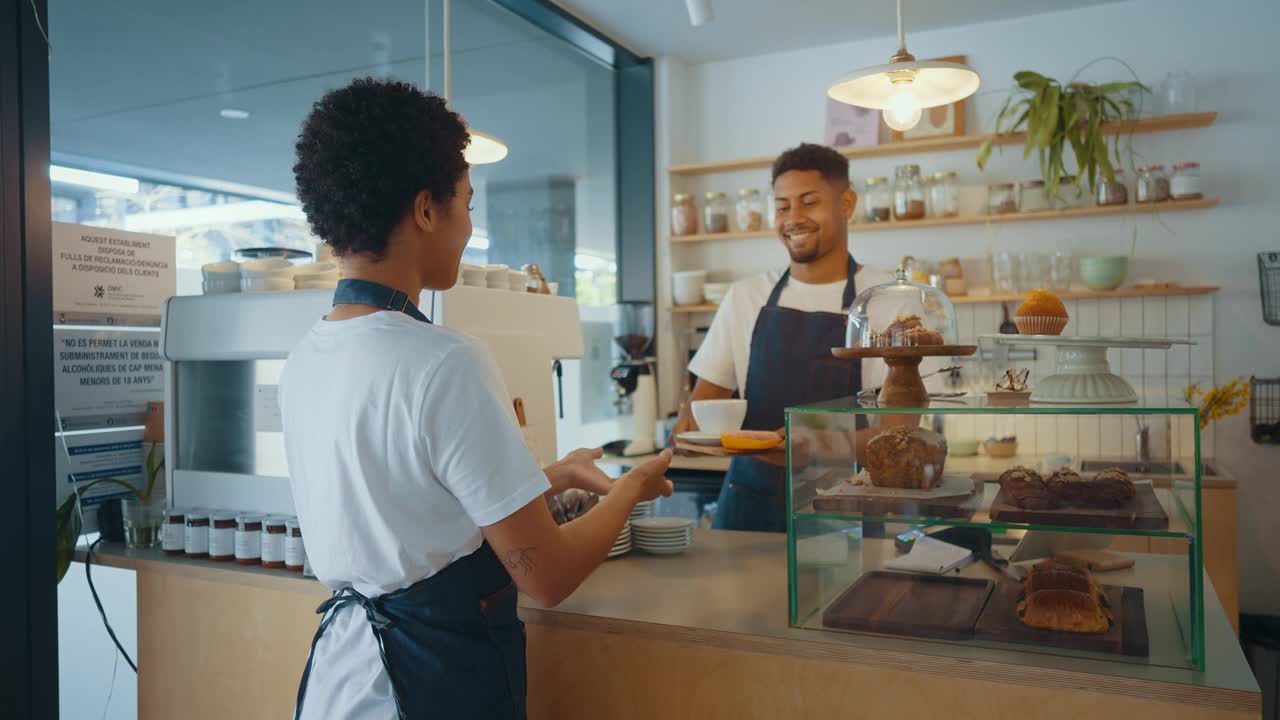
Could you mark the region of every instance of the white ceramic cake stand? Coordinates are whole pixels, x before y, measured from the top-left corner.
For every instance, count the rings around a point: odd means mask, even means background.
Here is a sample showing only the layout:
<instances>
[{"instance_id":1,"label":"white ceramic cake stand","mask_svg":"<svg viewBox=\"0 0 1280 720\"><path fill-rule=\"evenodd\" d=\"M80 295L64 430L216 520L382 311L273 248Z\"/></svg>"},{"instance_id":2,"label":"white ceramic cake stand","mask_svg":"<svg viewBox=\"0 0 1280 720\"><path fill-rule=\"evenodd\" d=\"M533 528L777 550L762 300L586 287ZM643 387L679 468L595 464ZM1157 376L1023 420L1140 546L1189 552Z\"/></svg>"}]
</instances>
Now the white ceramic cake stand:
<instances>
[{"instance_id":1,"label":"white ceramic cake stand","mask_svg":"<svg viewBox=\"0 0 1280 720\"><path fill-rule=\"evenodd\" d=\"M1112 373L1107 358L1107 349L1114 348L1154 349L1166 350L1175 344L1195 344L1189 341L1159 338L1072 337L1067 336L991 334L980 337L997 345L1036 345L1056 347L1056 373L1039 380L1029 400L1035 402L1075 404L1098 404L1134 402L1139 398L1132 386L1121 377Z\"/></svg>"}]
</instances>

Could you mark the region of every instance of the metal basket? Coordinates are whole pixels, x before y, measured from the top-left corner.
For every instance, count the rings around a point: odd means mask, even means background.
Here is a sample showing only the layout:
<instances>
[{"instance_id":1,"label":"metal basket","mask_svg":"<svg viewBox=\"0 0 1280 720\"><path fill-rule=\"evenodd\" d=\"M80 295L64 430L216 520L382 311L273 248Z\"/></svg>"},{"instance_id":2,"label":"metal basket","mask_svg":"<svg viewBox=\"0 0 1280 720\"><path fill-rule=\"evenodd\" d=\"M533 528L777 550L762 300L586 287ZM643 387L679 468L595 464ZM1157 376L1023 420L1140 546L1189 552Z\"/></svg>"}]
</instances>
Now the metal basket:
<instances>
[{"instance_id":1,"label":"metal basket","mask_svg":"<svg viewBox=\"0 0 1280 720\"><path fill-rule=\"evenodd\" d=\"M1280 252L1264 252L1257 255L1263 316L1266 323L1272 325L1280 325Z\"/></svg>"},{"instance_id":2,"label":"metal basket","mask_svg":"<svg viewBox=\"0 0 1280 720\"><path fill-rule=\"evenodd\" d=\"M1259 444L1280 444L1280 378L1250 378L1250 428L1252 441Z\"/></svg>"}]
</instances>

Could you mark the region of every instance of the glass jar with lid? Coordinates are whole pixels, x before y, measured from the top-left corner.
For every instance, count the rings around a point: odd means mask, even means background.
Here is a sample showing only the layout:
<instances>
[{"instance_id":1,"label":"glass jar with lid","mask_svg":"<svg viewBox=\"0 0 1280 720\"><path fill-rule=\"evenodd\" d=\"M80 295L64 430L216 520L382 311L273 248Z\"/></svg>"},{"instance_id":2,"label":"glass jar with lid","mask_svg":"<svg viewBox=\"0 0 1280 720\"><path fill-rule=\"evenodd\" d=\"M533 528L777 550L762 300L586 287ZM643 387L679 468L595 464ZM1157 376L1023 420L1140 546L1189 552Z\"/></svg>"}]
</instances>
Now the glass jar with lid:
<instances>
[{"instance_id":1,"label":"glass jar with lid","mask_svg":"<svg viewBox=\"0 0 1280 720\"><path fill-rule=\"evenodd\" d=\"M1170 195L1173 200L1191 200L1203 198L1200 179L1200 164L1196 162L1179 162L1173 166L1173 173L1170 180Z\"/></svg>"},{"instance_id":2,"label":"glass jar with lid","mask_svg":"<svg viewBox=\"0 0 1280 720\"><path fill-rule=\"evenodd\" d=\"M869 222L888 222L891 218L893 200L890 186L887 177L871 177L866 179L866 186L864 202L864 217Z\"/></svg>"},{"instance_id":3,"label":"glass jar with lid","mask_svg":"<svg viewBox=\"0 0 1280 720\"><path fill-rule=\"evenodd\" d=\"M207 511L196 509L189 509L185 515L184 550L184 556L193 559L204 558L208 556L209 542L209 533L210 517Z\"/></svg>"},{"instance_id":4,"label":"glass jar with lid","mask_svg":"<svg viewBox=\"0 0 1280 720\"><path fill-rule=\"evenodd\" d=\"M934 217L953 217L959 214L959 191L956 171L941 171L933 174L930 189L930 208Z\"/></svg>"},{"instance_id":5,"label":"glass jar with lid","mask_svg":"<svg viewBox=\"0 0 1280 720\"><path fill-rule=\"evenodd\" d=\"M859 294L851 306L846 335L846 348L881 348L955 344L957 339L956 312L950 299L938 288L908 280L906 268L900 267L893 281L868 288Z\"/></svg>"},{"instance_id":6,"label":"glass jar with lid","mask_svg":"<svg viewBox=\"0 0 1280 720\"><path fill-rule=\"evenodd\" d=\"M769 229L775 229L777 216L775 196L771 188L766 195L764 211Z\"/></svg>"},{"instance_id":7,"label":"glass jar with lid","mask_svg":"<svg viewBox=\"0 0 1280 720\"><path fill-rule=\"evenodd\" d=\"M285 568L285 549L287 528L285 517L266 517L263 522L261 549L261 564L267 568Z\"/></svg>"},{"instance_id":8,"label":"glass jar with lid","mask_svg":"<svg viewBox=\"0 0 1280 720\"><path fill-rule=\"evenodd\" d=\"M676 236L684 236L696 234L698 229L697 211L692 194L678 193L673 196L671 211L671 235Z\"/></svg>"},{"instance_id":9,"label":"glass jar with lid","mask_svg":"<svg viewBox=\"0 0 1280 720\"><path fill-rule=\"evenodd\" d=\"M988 215L996 215L1011 214L1019 211L1013 183L1002 182L988 185Z\"/></svg>"},{"instance_id":10,"label":"glass jar with lid","mask_svg":"<svg viewBox=\"0 0 1280 720\"><path fill-rule=\"evenodd\" d=\"M184 553L186 528L186 510L173 508L165 511L163 519L162 532L162 550L165 554L174 555L180 555Z\"/></svg>"},{"instance_id":11,"label":"glass jar with lid","mask_svg":"<svg viewBox=\"0 0 1280 720\"><path fill-rule=\"evenodd\" d=\"M301 573L305 564L305 548L299 521L295 518L288 518L286 522L285 555L285 569Z\"/></svg>"},{"instance_id":12,"label":"glass jar with lid","mask_svg":"<svg viewBox=\"0 0 1280 720\"><path fill-rule=\"evenodd\" d=\"M235 535L235 563L245 565L255 565L261 562L261 547L263 520L262 515L242 514L237 517L237 525Z\"/></svg>"},{"instance_id":13,"label":"glass jar with lid","mask_svg":"<svg viewBox=\"0 0 1280 720\"><path fill-rule=\"evenodd\" d=\"M1019 185L1018 210L1027 213L1044 211L1049 209L1048 197L1045 183L1042 179L1023 180Z\"/></svg>"},{"instance_id":14,"label":"glass jar with lid","mask_svg":"<svg viewBox=\"0 0 1280 720\"><path fill-rule=\"evenodd\" d=\"M1096 204L1101 207L1105 206L1126 205L1129 200L1127 188L1123 174L1123 169L1117 167L1113 171L1114 181L1107 180L1106 175L1100 175L1097 180L1096 189Z\"/></svg>"},{"instance_id":15,"label":"glass jar with lid","mask_svg":"<svg viewBox=\"0 0 1280 720\"><path fill-rule=\"evenodd\" d=\"M216 511L209 514L209 535L208 556L210 561L230 561L235 559L235 539L237 524L235 514L226 512Z\"/></svg>"},{"instance_id":16,"label":"glass jar with lid","mask_svg":"<svg viewBox=\"0 0 1280 720\"><path fill-rule=\"evenodd\" d=\"M1077 182L1077 176L1071 175L1063 175L1059 180L1057 195L1048 197L1050 209L1079 209L1089 206L1089 196Z\"/></svg>"},{"instance_id":17,"label":"glass jar with lid","mask_svg":"<svg viewBox=\"0 0 1280 720\"><path fill-rule=\"evenodd\" d=\"M713 234L729 232L730 204L724 192L706 192L705 196L704 211L704 229L706 233Z\"/></svg>"},{"instance_id":18,"label":"glass jar with lid","mask_svg":"<svg viewBox=\"0 0 1280 720\"><path fill-rule=\"evenodd\" d=\"M1163 165L1155 164L1137 169L1138 176L1136 184L1136 202L1141 204L1166 201L1170 199L1170 184Z\"/></svg>"},{"instance_id":19,"label":"glass jar with lid","mask_svg":"<svg viewBox=\"0 0 1280 720\"><path fill-rule=\"evenodd\" d=\"M895 178L893 195L894 201L894 216L896 220L917 220L925 217L926 201L926 191L924 183L920 175L919 165L912 164L895 167Z\"/></svg>"},{"instance_id":20,"label":"glass jar with lid","mask_svg":"<svg viewBox=\"0 0 1280 720\"><path fill-rule=\"evenodd\" d=\"M742 232L757 232L763 228L763 205L759 191L755 189L748 188L739 190L736 208L736 217L738 230Z\"/></svg>"}]
</instances>

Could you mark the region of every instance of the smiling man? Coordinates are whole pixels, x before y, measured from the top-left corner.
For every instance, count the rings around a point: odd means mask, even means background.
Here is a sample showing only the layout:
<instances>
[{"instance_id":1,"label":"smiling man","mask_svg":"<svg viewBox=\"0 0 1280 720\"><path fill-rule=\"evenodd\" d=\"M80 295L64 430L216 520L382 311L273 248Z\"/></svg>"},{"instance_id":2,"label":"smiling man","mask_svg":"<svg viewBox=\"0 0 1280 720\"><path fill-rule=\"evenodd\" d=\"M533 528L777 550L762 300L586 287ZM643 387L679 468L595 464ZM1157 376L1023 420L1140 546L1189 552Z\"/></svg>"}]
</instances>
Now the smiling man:
<instances>
[{"instance_id":1,"label":"smiling man","mask_svg":"<svg viewBox=\"0 0 1280 720\"><path fill-rule=\"evenodd\" d=\"M847 224L856 205L856 194L850 189L848 159L828 147L804 143L779 155L772 169L777 234L790 257L789 268L738 281L729 289L689 370L699 377L691 400L728 398L737 390L748 402L745 429L774 431L784 425L784 408L857 394L863 383L861 362L834 360L830 348L844 345L846 317L840 313L851 305L858 289L888 281L887 275L870 276L870 271L856 264L848 250ZM785 469L746 458L735 458L721 491L714 523L715 528L780 532L785 530ZM677 433L697 428L686 404L675 429Z\"/></svg>"}]
</instances>

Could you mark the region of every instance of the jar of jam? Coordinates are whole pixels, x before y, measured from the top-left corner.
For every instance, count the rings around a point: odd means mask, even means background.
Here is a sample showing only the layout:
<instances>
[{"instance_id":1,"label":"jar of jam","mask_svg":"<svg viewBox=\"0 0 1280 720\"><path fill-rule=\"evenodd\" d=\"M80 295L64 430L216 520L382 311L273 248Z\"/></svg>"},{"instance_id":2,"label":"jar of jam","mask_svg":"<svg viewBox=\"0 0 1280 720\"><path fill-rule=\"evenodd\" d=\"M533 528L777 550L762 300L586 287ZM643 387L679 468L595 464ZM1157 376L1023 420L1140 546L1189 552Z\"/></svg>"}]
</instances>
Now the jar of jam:
<instances>
[{"instance_id":1,"label":"jar of jam","mask_svg":"<svg viewBox=\"0 0 1280 720\"><path fill-rule=\"evenodd\" d=\"M1123 169L1118 168L1113 170L1114 181L1108 181L1104 175L1098 177L1096 187L1096 202L1098 206L1128 205L1128 194L1123 175Z\"/></svg>"},{"instance_id":2,"label":"jar of jam","mask_svg":"<svg viewBox=\"0 0 1280 720\"><path fill-rule=\"evenodd\" d=\"M866 189L864 201L864 217L869 222L887 222L891 219L892 197L892 192L886 177L871 177L866 179Z\"/></svg>"},{"instance_id":3,"label":"jar of jam","mask_svg":"<svg viewBox=\"0 0 1280 720\"><path fill-rule=\"evenodd\" d=\"M692 195L684 193L674 194L671 209L672 214L671 223L671 235L676 236L684 236L696 234L698 229L697 212Z\"/></svg>"},{"instance_id":4,"label":"jar of jam","mask_svg":"<svg viewBox=\"0 0 1280 720\"><path fill-rule=\"evenodd\" d=\"M299 522L295 517L286 521L285 568L291 571L302 572L306 561L305 549Z\"/></svg>"},{"instance_id":5,"label":"jar of jam","mask_svg":"<svg viewBox=\"0 0 1280 720\"><path fill-rule=\"evenodd\" d=\"M192 559L207 558L209 549L209 513L196 509L189 509L185 517L184 548L184 556Z\"/></svg>"},{"instance_id":6,"label":"jar of jam","mask_svg":"<svg viewBox=\"0 0 1280 720\"><path fill-rule=\"evenodd\" d=\"M281 517L268 517L263 520L261 547L261 564L267 568L285 568L286 519Z\"/></svg>"},{"instance_id":7,"label":"jar of jam","mask_svg":"<svg viewBox=\"0 0 1280 720\"><path fill-rule=\"evenodd\" d=\"M184 553L186 528L186 511L182 509L170 509L165 511L162 530L162 549L165 554L174 555L180 555Z\"/></svg>"},{"instance_id":8,"label":"jar of jam","mask_svg":"<svg viewBox=\"0 0 1280 720\"><path fill-rule=\"evenodd\" d=\"M908 164L895 168L895 176L893 197L894 201L894 216L897 221L924 219L926 212L926 189L920 174L919 164Z\"/></svg>"},{"instance_id":9,"label":"jar of jam","mask_svg":"<svg viewBox=\"0 0 1280 720\"><path fill-rule=\"evenodd\" d=\"M235 515L223 512L214 512L209 515L209 530L208 556L211 561L230 561L235 559L235 537L237 524Z\"/></svg>"},{"instance_id":10,"label":"jar of jam","mask_svg":"<svg viewBox=\"0 0 1280 720\"><path fill-rule=\"evenodd\" d=\"M1171 199L1176 200L1188 200L1201 199L1203 196L1200 179L1200 165L1196 162L1180 162L1173 166L1174 171L1170 180Z\"/></svg>"},{"instance_id":11,"label":"jar of jam","mask_svg":"<svg viewBox=\"0 0 1280 720\"><path fill-rule=\"evenodd\" d=\"M1163 202L1169 200L1171 193L1169 179L1166 175L1164 165L1155 164L1137 169L1138 175L1136 186L1136 203L1144 203Z\"/></svg>"},{"instance_id":12,"label":"jar of jam","mask_svg":"<svg viewBox=\"0 0 1280 720\"><path fill-rule=\"evenodd\" d=\"M704 217L704 229L706 233L712 234L725 233L729 232L730 205L724 192L707 192L705 196Z\"/></svg>"},{"instance_id":13,"label":"jar of jam","mask_svg":"<svg viewBox=\"0 0 1280 720\"><path fill-rule=\"evenodd\" d=\"M996 215L1011 214L1019 211L1013 183L1003 182L990 184L988 188L988 215Z\"/></svg>"},{"instance_id":14,"label":"jar of jam","mask_svg":"<svg viewBox=\"0 0 1280 720\"><path fill-rule=\"evenodd\" d=\"M237 564L248 565L260 564L261 558L261 547L263 519L260 515L243 514L237 517L237 523L235 535L235 560Z\"/></svg>"}]
</instances>

